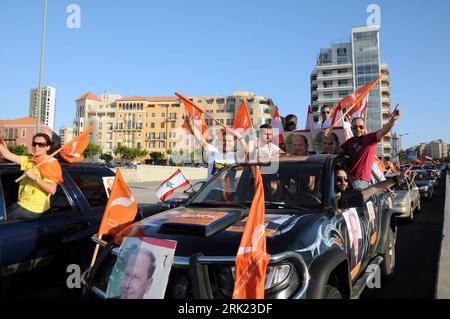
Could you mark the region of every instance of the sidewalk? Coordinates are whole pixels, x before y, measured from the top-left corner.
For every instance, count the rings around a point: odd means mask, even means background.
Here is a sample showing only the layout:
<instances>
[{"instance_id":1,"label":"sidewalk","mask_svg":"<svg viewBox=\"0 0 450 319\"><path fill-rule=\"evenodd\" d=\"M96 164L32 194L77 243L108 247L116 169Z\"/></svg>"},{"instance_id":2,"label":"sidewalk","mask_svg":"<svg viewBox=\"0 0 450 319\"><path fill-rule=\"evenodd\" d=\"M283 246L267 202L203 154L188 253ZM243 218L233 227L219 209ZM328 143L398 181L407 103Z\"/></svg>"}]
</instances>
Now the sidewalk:
<instances>
[{"instance_id":1,"label":"sidewalk","mask_svg":"<svg viewBox=\"0 0 450 319\"><path fill-rule=\"evenodd\" d=\"M438 269L437 293L436 298L439 299L450 299L450 172L447 172L446 181L445 211L444 212L443 238L441 248L441 254Z\"/></svg>"}]
</instances>

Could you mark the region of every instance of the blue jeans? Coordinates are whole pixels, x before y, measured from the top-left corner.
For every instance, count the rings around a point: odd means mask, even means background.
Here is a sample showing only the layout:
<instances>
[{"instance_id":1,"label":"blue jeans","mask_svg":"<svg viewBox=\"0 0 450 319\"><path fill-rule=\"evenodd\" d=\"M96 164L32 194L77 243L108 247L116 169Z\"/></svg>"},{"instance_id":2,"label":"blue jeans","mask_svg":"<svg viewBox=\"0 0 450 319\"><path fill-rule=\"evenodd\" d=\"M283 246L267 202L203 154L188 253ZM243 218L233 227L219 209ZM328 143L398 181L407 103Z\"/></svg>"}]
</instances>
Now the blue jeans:
<instances>
[{"instance_id":1,"label":"blue jeans","mask_svg":"<svg viewBox=\"0 0 450 319\"><path fill-rule=\"evenodd\" d=\"M368 181L362 180L355 180L353 181L355 189L361 190L366 188L370 187L370 183Z\"/></svg>"},{"instance_id":2,"label":"blue jeans","mask_svg":"<svg viewBox=\"0 0 450 319\"><path fill-rule=\"evenodd\" d=\"M35 213L28 210L19 205L19 204L16 203L12 205L7 209L7 220L37 220L42 215L39 213Z\"/></svg>"}]
</instances>

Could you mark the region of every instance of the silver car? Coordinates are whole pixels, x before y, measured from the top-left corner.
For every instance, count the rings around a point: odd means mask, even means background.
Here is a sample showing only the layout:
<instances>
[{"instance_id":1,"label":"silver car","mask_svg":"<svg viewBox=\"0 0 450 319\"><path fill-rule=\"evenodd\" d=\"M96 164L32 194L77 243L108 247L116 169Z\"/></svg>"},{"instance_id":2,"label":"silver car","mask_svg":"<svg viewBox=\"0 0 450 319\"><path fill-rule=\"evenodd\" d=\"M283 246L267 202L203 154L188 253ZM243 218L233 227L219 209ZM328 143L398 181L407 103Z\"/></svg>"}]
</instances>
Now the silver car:
<instances>
[{"instance_id":1,"label":"silver car","mask_svg":"<svg viewBox=\"0 0 450 319\"><path fill-rule=\"evenodd\" d=\"M394 186L395 197L393 203L393 209L397 216L404 218L408 218L412 221L414 217L414 212L420 212L421 205L419 189L415 182L408 179L405 179L403 183L399 185Z\"/></svg>"}]
</instances>

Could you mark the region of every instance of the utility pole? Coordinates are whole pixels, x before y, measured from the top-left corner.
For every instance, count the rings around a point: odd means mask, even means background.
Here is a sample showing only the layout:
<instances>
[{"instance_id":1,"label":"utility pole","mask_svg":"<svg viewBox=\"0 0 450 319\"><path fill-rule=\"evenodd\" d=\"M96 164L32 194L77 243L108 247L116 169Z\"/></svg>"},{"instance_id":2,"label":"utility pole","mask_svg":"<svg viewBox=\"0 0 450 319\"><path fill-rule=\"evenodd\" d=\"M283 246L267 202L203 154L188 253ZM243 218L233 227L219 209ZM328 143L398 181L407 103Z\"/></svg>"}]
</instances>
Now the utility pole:
<instances>
[{"instance_id":1,"label":"utility pole","mask_svg":"<svg viewBox=\"0 0 450 319\"><path fill-rule=\"evenodd\" d=\"M41 128L41 114L42 92L42 86L44 71L44 56L45 42L46 26L47 4L47 0L44 0L44 8L43 23L42 36L41 47L40 68L39 76L38 95L38 104L37 111L36 128L36 132L39 133Z\"/></svg>"}]
</instances>

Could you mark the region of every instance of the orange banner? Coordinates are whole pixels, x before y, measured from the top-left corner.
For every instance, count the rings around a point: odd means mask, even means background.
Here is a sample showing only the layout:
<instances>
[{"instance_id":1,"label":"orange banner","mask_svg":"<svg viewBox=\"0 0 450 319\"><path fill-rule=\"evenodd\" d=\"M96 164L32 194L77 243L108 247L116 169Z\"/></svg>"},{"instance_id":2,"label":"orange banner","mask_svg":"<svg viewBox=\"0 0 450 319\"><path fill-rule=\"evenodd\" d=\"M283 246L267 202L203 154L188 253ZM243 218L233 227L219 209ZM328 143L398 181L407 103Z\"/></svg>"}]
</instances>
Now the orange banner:
<instances>
[{"instance_id":1,"label":"orange banner","mask_svg":"<svg viewBox=\"0 0 450 319\"><path fill-rule=\"evenodd\" d=\"M60 151L60 156L67 162L71 163L76 162L83 161L84 159L83 153L87 147L89 143L89 135L92 128L88 128L87 130L70 141L63 146Z\"/></svg>"}]
</instances>

